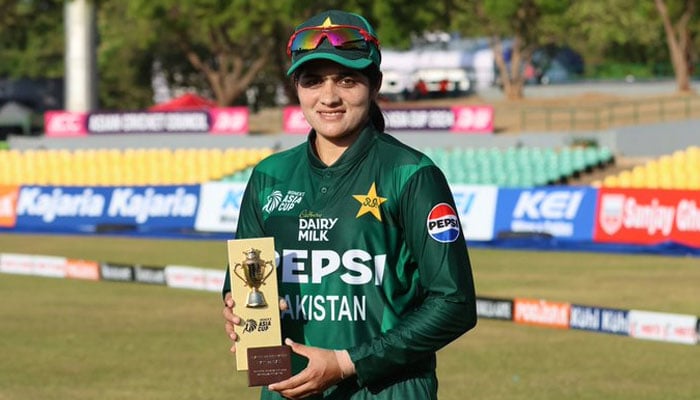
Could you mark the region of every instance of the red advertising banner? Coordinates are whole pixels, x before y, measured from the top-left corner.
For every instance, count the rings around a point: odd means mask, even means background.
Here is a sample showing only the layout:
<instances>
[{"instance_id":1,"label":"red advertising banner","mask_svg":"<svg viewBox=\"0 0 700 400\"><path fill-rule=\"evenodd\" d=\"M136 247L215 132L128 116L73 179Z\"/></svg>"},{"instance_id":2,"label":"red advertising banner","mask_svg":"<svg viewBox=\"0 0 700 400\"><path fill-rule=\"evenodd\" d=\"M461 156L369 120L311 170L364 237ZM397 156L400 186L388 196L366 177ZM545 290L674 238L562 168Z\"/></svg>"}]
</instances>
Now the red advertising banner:
<instances>
[{"instance_id":1,"label":"red advertising banner","mask_svg":"<svg viewBox=\"0 0 700 400\"><path fill-rule=\"evenodd\" d=\"M16 212L16 205L19 193L19 186L4 186L0 185L0 227L7 228L11 228L15 227L17 215Z\"/></svg>"},{"instance_id":2,"label":"red advertising banner","mask_svg":"<svg viewBox=\"0 0 700 400\"><path fill-rule=\"evenodd\" d=\"M455 118L451 131L458 133L493 133L494 129L494 108L489 105L484 105L480 106L456 106L452 108Z\"/></svg>"},{"instance_id":3,"label":"red advertising banner","mask_svg":"<svg viewBox=\"0 0 700 400\"><path fill-rule=\"evenodd\" d=\"M308 133L311 129L311 127L306 120L300 107L296 106L286 106L283 110L283 128L284 132L288 133L299 134L304 134Z\"/></svg>"},{"instance_id":4,"label":"red advertising banner","mask_svg":"<svg viewBox=\"0 0 700 400\"><path fill-rule=\"evenodd\" d=\"M209 113L211 120L211 126L209 132L212 134L247 134L249 130L249 112L247 107L218 107L209 109Z\"/></svg>"},{"instance_id":5,"label":"red advertising banner","mask_svg":"<svg viewBox=\"0 0 700 400\"><path fill-rule=\"evenodd\" d=\"M612 189L604 188L599 191L594 232L594 242L617 243L652 245L667 242L672 242L693 247L700 248L700 192L687 190Z\"/></svg>"},{"instance_id":6,"label":"red advertising banner","mask_svg":"<svg viewBox=\"0 0 700 400\"><path fill-rule=\"evenodd\" d=\"M83 136L87 135L87 120L88 114L80 112L56 111L48 111L44 113L44 127L46 136L53 137L66 137Z\"/></svg>"}]
</instances>

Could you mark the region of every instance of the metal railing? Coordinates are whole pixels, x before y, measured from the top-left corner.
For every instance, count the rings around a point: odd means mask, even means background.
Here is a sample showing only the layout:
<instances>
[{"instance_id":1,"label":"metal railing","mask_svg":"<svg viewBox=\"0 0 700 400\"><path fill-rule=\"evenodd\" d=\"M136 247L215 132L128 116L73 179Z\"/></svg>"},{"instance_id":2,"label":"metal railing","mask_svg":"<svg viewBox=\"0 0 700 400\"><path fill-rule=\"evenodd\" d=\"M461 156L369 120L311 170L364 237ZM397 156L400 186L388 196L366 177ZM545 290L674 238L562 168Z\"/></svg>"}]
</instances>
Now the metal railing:
<instances>
[{"instance_id":1,"label":"metal railing","mask_svg":"<svg viewBox=\"0 0 700 400\"><path fill-rule=\"evenodd\" d=\"M543 130L547 131L560 130L593 130L608 129L620 126L636 125L694 118L700 118L700 97L693 95L671 97L629 101L616 101L586 105L586 104L571 106L544 106L540 107L528 106L519 108L519 119L517 129L521 131L530 131Z\"/></svg>"}]
</instances>

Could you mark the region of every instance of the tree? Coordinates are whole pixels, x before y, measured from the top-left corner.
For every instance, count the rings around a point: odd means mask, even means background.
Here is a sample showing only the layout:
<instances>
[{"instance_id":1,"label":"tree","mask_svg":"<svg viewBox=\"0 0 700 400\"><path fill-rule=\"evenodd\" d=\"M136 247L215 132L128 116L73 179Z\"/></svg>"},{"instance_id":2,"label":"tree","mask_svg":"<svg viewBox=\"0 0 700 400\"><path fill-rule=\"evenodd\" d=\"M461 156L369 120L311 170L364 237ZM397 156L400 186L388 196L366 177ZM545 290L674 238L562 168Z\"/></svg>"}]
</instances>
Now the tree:
<instances>
[{"instance_id":1,"label":"tree","mask_svg":"<svg viewBox=\"0 0 700 400\"><path fill-rule=\"evenodd\" d=\"M494 60L506 98L513 100L522 99L526 77L525 72L526 68L530 63L534 52L538 46L561 39L566 23L566 12L570 5L570 1L552 0L518 0L510 1L488 0L467 0L463 3L471 9L471 14L487 33L494 55Z\"/></svg>"},{"instance_id":2,"label":"tree","mask_svg":"<svg viewBox=\"0 0 700 400\"><path fill-rule=\"evenodd\" d=\"M203 79L219 105L226 106L234 104L250 85L272 57L278 46L276 33L282 29L280 25L286 14L281 11L288 6L283 2L265 2L253 0L194 0L186 2L175 0L135 0L129 3L131 15L137 19L150 21L152 33L144 39L154 44L155 59L164 58L168 55L172 56L172 49L178 49L181 55ZM182 84L192 83L193 76L186 76L181 74ZM169 65L162 65L168 71Z\"/></svg>"},{"instance_id":3,"label":"tree","mask_svg":"<svg viewBox=\"0 0 700 400\"><path fill-rule=\"evenodd\" d=\"M583 54L588 64L594 66L612 62L621 63L647 64L663 61L659 49L662 39L660 28L655 22L655 11L653 3L634 0L606 0L605 2L595 1L576 1L567 11L567 19L571 22L566 30L569 44Z\"/></svg>"},{"instance_id":4,"label":"tree","mask_svg":"<svg viewBox=\"0 0 700 400\"><path fill-rule=\"evenodd\" d=\"M675 76L678 92L691 92L690 81L691 72L693 43L691 33L690 26L692 18L697 18L696 13L696 0L690 0L676 1L668 4L674 7L667 6L665 0L655 0L655 4L663 23L666 36L666 40Z\"/></svg>"},{"instance_id":5,"label":"tree","mask_svg":"<svg viewBox=\"0 0 700 400\"><path fill-rule=\"evenodd\" d=\"M63 20L63 0L26 0L22 1L0 0L0 61L0 77L25 78L59 78L63 76L63 55L64 51Z\"/></svg>"}]
</instances>

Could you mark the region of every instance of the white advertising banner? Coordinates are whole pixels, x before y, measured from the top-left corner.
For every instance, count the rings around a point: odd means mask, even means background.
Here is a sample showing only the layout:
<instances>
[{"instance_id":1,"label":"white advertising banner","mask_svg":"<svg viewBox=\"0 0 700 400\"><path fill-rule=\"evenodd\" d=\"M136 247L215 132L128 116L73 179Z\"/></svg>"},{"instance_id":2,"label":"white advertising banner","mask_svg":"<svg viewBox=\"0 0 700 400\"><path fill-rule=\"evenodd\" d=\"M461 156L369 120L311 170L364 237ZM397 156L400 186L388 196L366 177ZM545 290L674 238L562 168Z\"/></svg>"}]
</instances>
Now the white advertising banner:
<instances>
[{"instance_id":1,"label":"white advertising banner","mask_svg":"<svg viewBox=\"0 0 700 400\"><path fill-rule=\"evenodd\" d=\"M217 270L205 269L205 285L204 290L215 292L221 292L225 279L226 271L222 268L221 270Z\"/></svg>"},{"instance_id":2,"label":"white advertising banner","mask_svg":"<svg viewBox=\"0 0 700 400\"><path fill-rule=\"evenodd\" d=\"M66 267L67 261L65 257L38 256L6 253L0 255L0 272L12 274L32 275L57 278L64 278L66 275Z\"/></svg>"},{"instance_id":3,"label":"white advertising banner","mask_svg":"<svg viewBox=\"0 0 700 400\"><path fill-rule=\"evenodd\" d=\"M205 232L229 232L234 233L237 227L238 220L241 202L245 188L245 183L211 182L202 185L200 191L200 200L195 223L195 230Z\"/></svg>"},{"instance_id":4,"label":"white advertising banner","mask_svg":"<svg viewBox=\"0 0 700 400\"><path fill-rule=\"evenodd\" d=\"M639 339L653 340L686 344L695 345L698 339L696 330L697 317L690 315L674 314L646 311L632 310L628 313L630 330L629 336Z\"/></svg>"},{"instance_id":5,"label":"white advertising banner","mask_svg":"<svg viewBox=\"0 0 700 400\"><path fill-rule=\"evenodd\" d=\"M498 194L498 189L496 186L484 185L451 185L452 192L455 200L457 210L464 233L467 240L482 241L488 241L493 239L494 223L496 212L496 205Z\"/></svg>"},{"instance_id":6,"label":"white advertising banner","mask_svg":"<svg viewBox=\"0 0 700 400\"><path fill-rule=\"evenodd\" d=\"M165 274L166 284L168 287L189 289L200 290L204 290L205 284L205 276L204 271L202 268L187 266L169 265L165 267Z\"/></svg>"}]
</instances>

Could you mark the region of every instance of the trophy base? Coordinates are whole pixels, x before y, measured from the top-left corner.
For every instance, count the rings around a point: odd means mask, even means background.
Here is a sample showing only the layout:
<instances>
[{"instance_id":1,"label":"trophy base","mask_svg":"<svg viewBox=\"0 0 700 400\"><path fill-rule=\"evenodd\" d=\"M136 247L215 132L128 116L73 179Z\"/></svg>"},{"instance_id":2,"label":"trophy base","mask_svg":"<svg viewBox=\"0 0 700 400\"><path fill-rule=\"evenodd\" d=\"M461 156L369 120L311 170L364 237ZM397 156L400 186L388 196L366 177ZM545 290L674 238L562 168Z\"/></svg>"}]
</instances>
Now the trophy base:
<instances>
[{"instance_id":1,"label":"trophy base","mask_svg":"<svg viewBox=\"0 0 700 400\"><path fill-rule=\"evenodd\" d=\"M248 299L247 297L246 307L251 308L263 308L267 306L267 304L262 293L258 291L254 291L249 294Z\"/></svg>"},{"instance_id":2,"label":"trophy base","mask_svg":"<svg viewBox=\"0 0 700 400\"><path fill-rule=\"evenodd\" d=\"M260 386L264 386L287 379L291 376L291 347L284 345L278 346L248 348L247 354L248 362L248 387Z\"/></svg>"}]
</instances>

